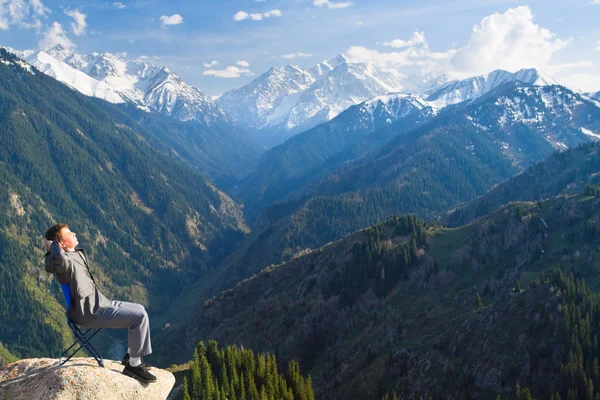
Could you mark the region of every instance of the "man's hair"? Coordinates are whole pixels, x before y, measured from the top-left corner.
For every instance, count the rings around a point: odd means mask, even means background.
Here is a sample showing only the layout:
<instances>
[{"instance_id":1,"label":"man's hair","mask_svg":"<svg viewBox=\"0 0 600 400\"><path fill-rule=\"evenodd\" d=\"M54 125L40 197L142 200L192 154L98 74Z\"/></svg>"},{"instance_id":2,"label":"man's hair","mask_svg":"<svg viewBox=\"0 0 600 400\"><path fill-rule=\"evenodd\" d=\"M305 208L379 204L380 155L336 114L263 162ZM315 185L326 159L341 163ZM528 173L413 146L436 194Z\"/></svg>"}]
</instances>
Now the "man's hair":
<instances>
[{"instance_id":1,"label":"man's hair","mask_svg":"<svg viewBox=\"0 0 600 400\"><path fill-rule=\"evenodd\" d=\"M60 241L64 240L60 233L60 231L64 228L68 228L68 225L64 224L55 224L46 231L45 236L46 239L52 241L56 240Z\"/></svg>"}]
</instances>

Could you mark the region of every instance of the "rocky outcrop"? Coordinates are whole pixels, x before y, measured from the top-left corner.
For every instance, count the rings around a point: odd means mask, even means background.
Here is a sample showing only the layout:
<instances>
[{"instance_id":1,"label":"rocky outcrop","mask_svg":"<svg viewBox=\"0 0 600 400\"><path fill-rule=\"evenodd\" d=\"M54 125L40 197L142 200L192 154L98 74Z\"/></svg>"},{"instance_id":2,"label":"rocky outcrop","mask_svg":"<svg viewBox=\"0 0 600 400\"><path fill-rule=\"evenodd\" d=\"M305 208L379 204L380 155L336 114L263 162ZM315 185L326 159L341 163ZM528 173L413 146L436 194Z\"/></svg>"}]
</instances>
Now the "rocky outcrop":
<instances>
[{"instance_id":1,"label":"rocky outcrop","mask_svg":"<svg viewBox=\"0 0 600 400\"><path fill-rule=\"evenodd\" d=\"M15 362L0 370L0 400L34 399L39 400L92 400L96 399L127 400L141 399L146 400L165 400L174 386L175 378L170 372L153 367L151 371L157 378L157 382L149 384L141 382L122 374L123 366L118 362L105 360L105 367L101 369L93 358L74 358L61 367L56 359L40 358L42 359L26 359Z\"/></svg>"}]
</instances>

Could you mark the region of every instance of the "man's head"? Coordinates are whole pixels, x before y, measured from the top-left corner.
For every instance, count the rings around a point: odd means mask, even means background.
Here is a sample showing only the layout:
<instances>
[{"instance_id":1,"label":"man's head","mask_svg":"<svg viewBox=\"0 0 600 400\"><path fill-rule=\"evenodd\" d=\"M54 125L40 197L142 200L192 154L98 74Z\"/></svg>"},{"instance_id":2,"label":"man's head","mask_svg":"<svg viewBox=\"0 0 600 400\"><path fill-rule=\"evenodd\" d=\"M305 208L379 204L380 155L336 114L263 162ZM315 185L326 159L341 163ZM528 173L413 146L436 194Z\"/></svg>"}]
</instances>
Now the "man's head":
<instances>
[{"instance_id":1,"label":"man's head","mask_svg":"<svg viewBox=\"0 0 600 400\"><path fill-rule=\"evenodd\" d=\"M62 248L66 250L74 250L79 243L75 232L71 232L68 225L64 224L55 224L45 232L45 239L52 241L57 240Z\"/></svg>"}]
</instances>

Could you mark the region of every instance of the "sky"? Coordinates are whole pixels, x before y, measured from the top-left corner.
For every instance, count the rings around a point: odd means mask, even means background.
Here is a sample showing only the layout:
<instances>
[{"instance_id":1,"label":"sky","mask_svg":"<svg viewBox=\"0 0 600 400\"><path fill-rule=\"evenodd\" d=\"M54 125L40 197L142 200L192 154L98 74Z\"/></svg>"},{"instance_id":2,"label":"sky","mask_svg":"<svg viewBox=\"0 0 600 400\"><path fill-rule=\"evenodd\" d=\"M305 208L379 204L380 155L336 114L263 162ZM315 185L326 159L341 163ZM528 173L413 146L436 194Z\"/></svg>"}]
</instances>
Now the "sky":
<instances>
[{"instance_id":1,"label":"sky","mask_svg":"<svg viewBox=\"0 0 600 400\"><path fill-rule=\"evenodd\" d=\"M537 68L566 86L583 91L600 91L600 0L546 0L542 1L462 0L236 0L105 1L0 0L0 45L20 50L40 48L60 44L79 53L110 52L129 60L145 60L168 67L188 82L210 95L217 95L250 82L273 66L292 64L309 67L342 53L352 62L367 62L408 75L413 74L432 76L443 74L456 79L487 73L498 68L513 72L523 68Z\"/></svg>"}]
</instances>

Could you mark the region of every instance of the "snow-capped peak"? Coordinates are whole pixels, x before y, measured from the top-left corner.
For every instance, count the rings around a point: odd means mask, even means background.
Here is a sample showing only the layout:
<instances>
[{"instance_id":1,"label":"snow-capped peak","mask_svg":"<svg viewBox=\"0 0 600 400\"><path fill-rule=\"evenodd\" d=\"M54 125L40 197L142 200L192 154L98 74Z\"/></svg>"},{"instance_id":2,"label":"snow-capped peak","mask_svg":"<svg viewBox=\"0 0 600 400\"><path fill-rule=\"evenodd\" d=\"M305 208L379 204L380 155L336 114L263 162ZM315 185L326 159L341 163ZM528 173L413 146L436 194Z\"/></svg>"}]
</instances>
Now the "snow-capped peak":
<instances>
[{"instance_id":1,"label":"snow-capped peak","mask_svg":"<svg viewBox=\"0 0 600 400\"><path fill-rule=\"evenodd\" d=\"M101 98L113 103L130 102L145 110L160 112L184 121L193 120L209 124L214 120L226 119L225 115L214 103L211 99L194 86L188 84L166 67L161 67L142 61L127 61L112 53L93 53L83 56L59 45L38 51L14 52L43 72L87 95Z\"/></svg>"},{"instance_id":2,"label":"snow-capped peak","mask_svg":"<svg viewBox=\"0 0 600 400\"><path fill-rule=\"evenodd\" d=\"M264 132L270 138L264 143L273 144L284 140L292 134L312 127L322 122L330 120L349 107L378 95L401 90L400 74L383 70L370 63L351 63L341 54L333 58L322 62L307 70L291 65L283 67L274 67L245 86L225 93L216 102L240 124L244 125L251 130ZM278 132L279 138L272 137Z\"/></svg>"},{"instance_id":3,"label":"snow-capped peak","mask_svg":"<svg viewBox=\"0 0 600 400\"><path fill-rule=\"evenodd\" d=\"M522 69L513 74L515 81L519 81L527 84L537 86L541 86L558 85L559 83L552 77L533 68L528 69Z\"/></svg>"},{"instance_id":4,"label":"snow-capped peak","mask_svg":"<svg viewBox=\"0 0 600 400\"><path fill-rule=\"evenodd\" d=\"M523 69L513 73L503 70L496 70L483 75L463 80L453 81L446 84L428 93L427 101L432 103L441 108L453 104L478 98L498 87L509 82L516 82L528 85L543 86L558 84L554 79L544 74L539 73L536 69Z\"/></svg>"},{"instance_id":5,"label":"snow-capped peak","mask_svg":"<svg viewBox=\"0 0 600 400\"><path fill-rule=\"evenodd\" d=\"M73 54L73 51L63 47L62 45L58 44L54 46L41 49L43 51L50 55L58 60L63 61L67 58Z\"/></svg>"}]
</instances>

